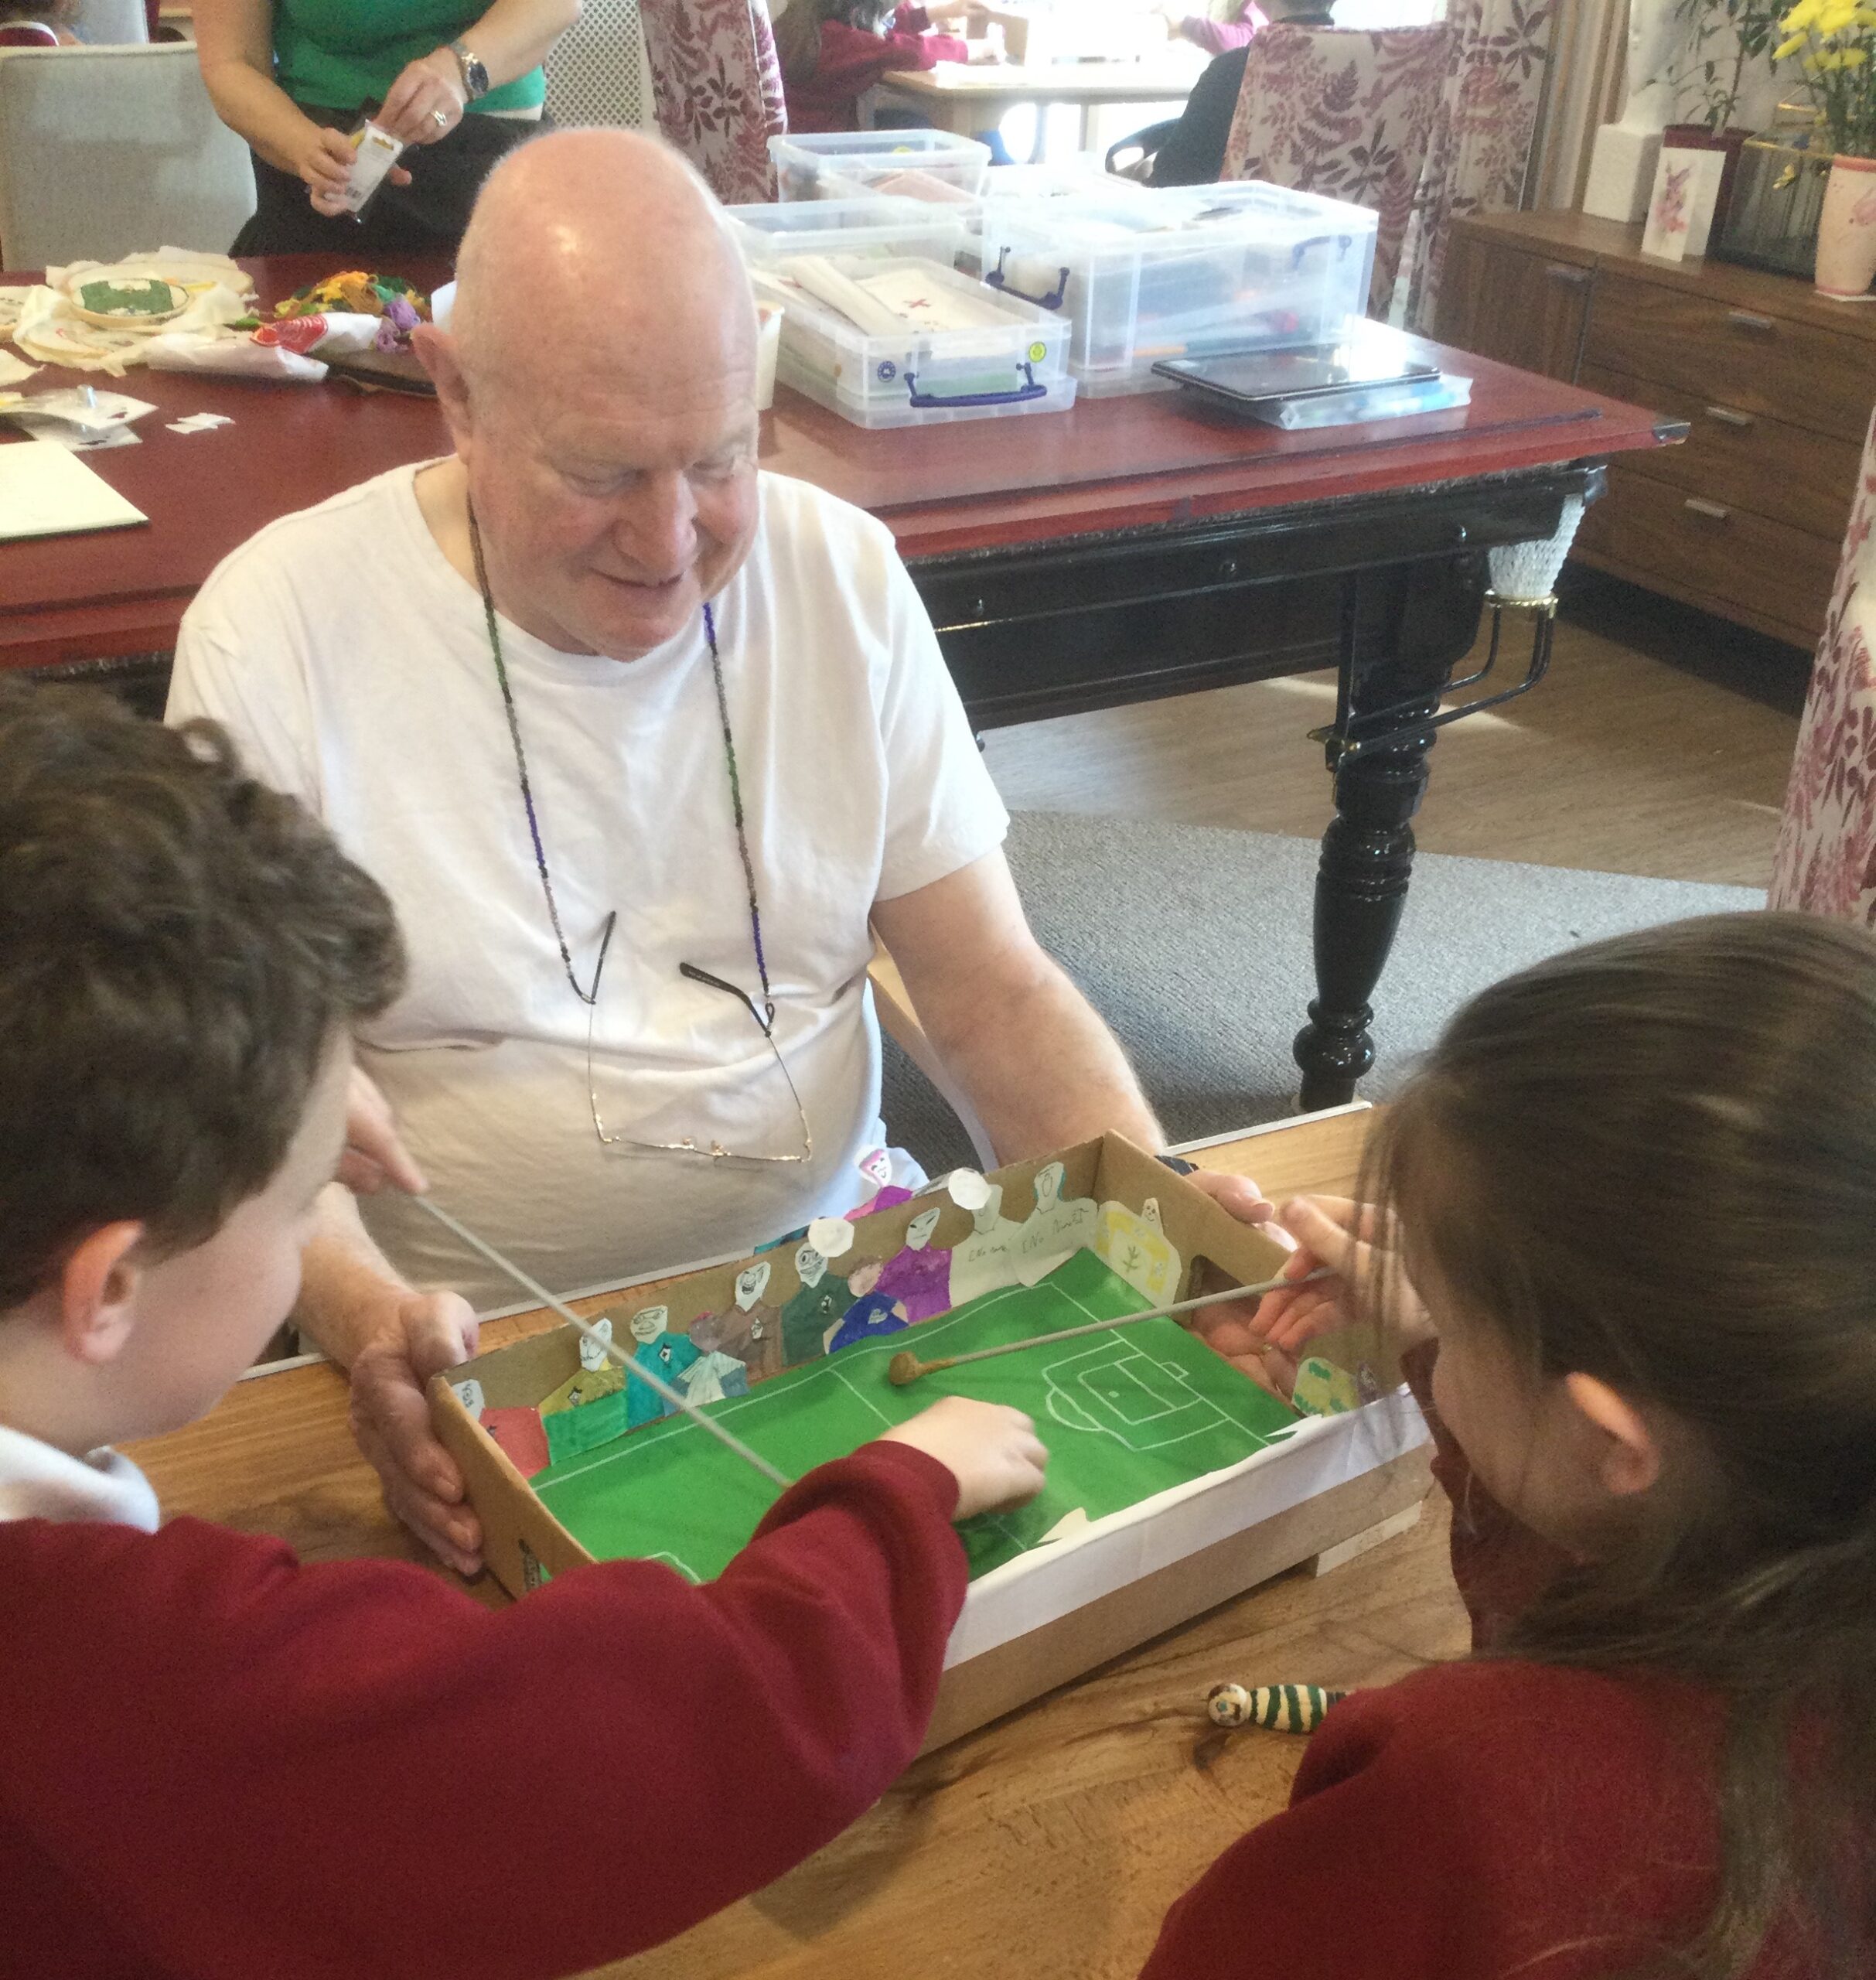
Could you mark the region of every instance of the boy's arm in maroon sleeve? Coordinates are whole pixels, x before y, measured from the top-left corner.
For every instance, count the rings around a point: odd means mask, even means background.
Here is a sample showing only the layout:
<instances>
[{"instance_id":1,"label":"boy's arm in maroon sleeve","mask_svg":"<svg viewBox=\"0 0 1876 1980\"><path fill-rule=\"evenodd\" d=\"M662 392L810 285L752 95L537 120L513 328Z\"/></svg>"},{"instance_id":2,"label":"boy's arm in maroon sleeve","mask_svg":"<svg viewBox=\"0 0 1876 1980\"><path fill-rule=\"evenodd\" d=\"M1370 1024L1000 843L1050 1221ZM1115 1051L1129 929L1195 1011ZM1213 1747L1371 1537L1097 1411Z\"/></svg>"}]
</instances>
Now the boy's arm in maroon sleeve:
<instances>
[{"instance_id":1,"label":"boy's arm in maroon sleeve","mask_svg":"<svg viewBox=\"0 0 1876 1980\"><path fill-rule=\"evenodd\" d=\"M898 29L881 37L833 22L823 23L814 90L817 101L856 98L889 73L928 70L940 62L967 60L969 50L960 39L941 33L906 32Z\"/></svg>"},{"instance_id":2,"label":"boy's arm in maroon sleeve","mask_svg":"<svg viewBox=\"0 0 1876 1980\"><path fill-rule=\"evenodd\" d=\"M0 1693L10 1702L4 1800L37 1845L102 1903L162 1970L243 1980L376 1971L408 1980L517 1980L578 1971L659 1942L776 1878L862 1814L911 1760L923 1737L967 1579L950 1473L907 1446L874 1444L792 1487L718 1582L697 1587L654 1563L617 1562L575 1569L510 1607L492 1613L431 1572L388 1562L300 1566L283 1546L182 1520L153 1537L114 1528L50 1528L0 1542L10 1565L28 1539L35 1613L0 1634Z\"/></svg>"}]
</instances>

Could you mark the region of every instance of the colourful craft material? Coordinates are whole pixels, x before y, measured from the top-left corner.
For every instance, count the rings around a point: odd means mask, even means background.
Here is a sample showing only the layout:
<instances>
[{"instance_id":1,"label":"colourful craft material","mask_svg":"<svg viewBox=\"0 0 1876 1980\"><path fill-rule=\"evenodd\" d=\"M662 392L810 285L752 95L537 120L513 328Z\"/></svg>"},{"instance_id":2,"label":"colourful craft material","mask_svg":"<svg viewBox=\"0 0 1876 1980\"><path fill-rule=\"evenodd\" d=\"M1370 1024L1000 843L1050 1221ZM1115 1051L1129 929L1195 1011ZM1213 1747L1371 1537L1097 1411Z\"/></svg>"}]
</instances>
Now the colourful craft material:
<instances>
[{"instance_id":1,"label":"colourful craft material","mask_svg":"<svg viewBox=\"0 0 1876 1980\"><path fill-rule=\"evenodd\" d=\"M524 1478L531 1478L551 1463L550 1446L541 1416L537 1409L524 1407L484 1408L479 1418L479 1423Z\"/></svg>"},{"instance_id":2,"label":"colourful craft material","mask_svg":"<svg viewBox=\"0 0 1876 1980\"><path fill-rule=\"evenodd\" d=\"M1324 1357L1309 1357L1299 1364L1291 1398L1294 1407L1306 1414L1325 1416L1348 1413L1361 1406L1363 1399L1356 1377Z\"/></svg>"},{"instance_id":3,"label":"colourful craft material","mask_svg":"<svg viewBox=\"0 0 1876 1980\"><path fill-rule=\"evenodd\" d=\"M1303 1733L1312 1732L1332 1706L1348 1695L1346 1692L1307 1684L1269 1685L1252 1689L1227 1681L1213 1687L1207 1697L1207 1712L1213 1722L1223 1727L1234 1728L1250 1724L1274 1730Z\"/></svg>"}]
</instances>

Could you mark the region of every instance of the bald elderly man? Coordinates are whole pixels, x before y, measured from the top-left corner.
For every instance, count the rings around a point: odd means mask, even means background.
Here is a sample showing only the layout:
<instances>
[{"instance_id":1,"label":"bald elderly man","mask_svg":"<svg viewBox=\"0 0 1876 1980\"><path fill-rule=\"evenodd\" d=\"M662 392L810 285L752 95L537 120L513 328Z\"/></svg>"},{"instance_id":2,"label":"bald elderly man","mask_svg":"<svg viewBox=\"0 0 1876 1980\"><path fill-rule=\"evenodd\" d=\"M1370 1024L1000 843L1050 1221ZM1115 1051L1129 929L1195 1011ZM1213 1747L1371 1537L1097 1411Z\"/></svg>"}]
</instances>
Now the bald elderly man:
<instances>
[{"instance_id":1,"label":"bald elderly man","mask_svg":"<svg viewBox=\"0 0 1876 1980\"><path fill-rule=\"evenodd\" d=\"M931 1039L1005 1159L1016 1159L1114 1127L1154 1146L1159 1131L1117 1043L1028 930L1001 850L1007 824L918 598L882 525L810 486L757 471L754 313L745 273L708 191L674 153L636 134L576 131L532 142L491 176L464 241L451 325L417 336L455 442L450 457L394 470L266 528L213 573L183 621L169 712L225 721L255 772L307 802L392 896L412 951L410 990L360 1042L439 1200L558 1290L746 1249L875 1193L858 1162L881 1142L878 1037L866 983L872 923L892 950ZM453 1463L428 1436L421 1382L473 1349L472 1313L517 1295L394 1190L365 1205L332 1190L307 1258L303 1324L353 1374L354 1422L396 1511L457 1566L474 1567L480 1538Z\"/></svg>"}]
</instances>

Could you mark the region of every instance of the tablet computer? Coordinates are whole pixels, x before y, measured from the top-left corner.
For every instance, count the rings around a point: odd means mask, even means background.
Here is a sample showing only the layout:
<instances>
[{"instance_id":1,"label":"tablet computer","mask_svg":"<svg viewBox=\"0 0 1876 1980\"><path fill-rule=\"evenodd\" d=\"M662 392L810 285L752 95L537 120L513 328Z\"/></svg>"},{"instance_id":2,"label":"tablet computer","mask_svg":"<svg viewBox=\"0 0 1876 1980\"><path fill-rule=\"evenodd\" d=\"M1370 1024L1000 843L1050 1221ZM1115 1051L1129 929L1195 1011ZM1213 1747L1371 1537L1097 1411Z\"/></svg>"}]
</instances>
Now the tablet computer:
<instances>
[{"instance_id":1,"label":"tablet computer","mask_svg":"<svg viewBox=\"0 0 1876 1980\"><path fill-rule=\"evenodd\" d=\"M1404 339L1399 346L1366 337L1358 341L1159 360L1152 366L1154 372L1235 405L1246 407L1438 377L1438 364L1407 354Z\"/></svg>"}]
</instances>

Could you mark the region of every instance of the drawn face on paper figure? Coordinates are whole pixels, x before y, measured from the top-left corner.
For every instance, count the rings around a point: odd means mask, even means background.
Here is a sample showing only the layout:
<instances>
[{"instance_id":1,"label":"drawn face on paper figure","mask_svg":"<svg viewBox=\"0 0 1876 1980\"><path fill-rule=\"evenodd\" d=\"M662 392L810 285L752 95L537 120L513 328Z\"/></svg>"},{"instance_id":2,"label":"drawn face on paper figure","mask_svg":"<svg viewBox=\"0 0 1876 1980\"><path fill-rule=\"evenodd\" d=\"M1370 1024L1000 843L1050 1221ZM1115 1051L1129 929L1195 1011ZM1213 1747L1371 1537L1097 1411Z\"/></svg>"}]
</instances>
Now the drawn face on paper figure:
<instances>
[{"instance_id":1,"label":"drawn face on paper figure","mask_svg":"<svg viewBox=\"0 0 1876 1980\"><path fill-rule=\"evenodd\" d=\"M641 1343L649 1343L666 1331L668 1322L668 1308L663 1306L657 1306L640 1310L633 1315L629 1323L633 1336Z\"/></svg>"},{"instance_id":2,"label":"drawn face on paper figure","mask_svg":"<svg viewBox=\"0 0 1876 1980\"><path fill-rule=\"evenodd\" d=\"M929 1244L942 1213L942 1206L936 1206L919 1214L908 1224L906 1236L906 1248L916 1251L922 1251Z\"/></svg>"},{"instance_id":3,"label":"drawn face on paper figure","mask_svg":"<svg viewBox=\"0 0 1876 1980\"><path fill-rule=\"evenodd\" d=\"M885 1187L892 1182L892 1162L889 1152L883 1149L876 1149L869 1152L856 1164L861 1174L877 1190Z\"/></svg>"},{"instance_id":4,"label":"drawn face on paper figure","mask_svg":"<svg viewBox=\"0 0 1876 1980\"><path fill-rule=\"evenodd\" d=\"M762 1299L769 1283L772 1269L769 1261L758 1261L745 1269L737 1278L735 1302L740 1309L747 1311L754 1307Z\"/></svg>"},{"instance_id":5,"label":"drawn face on paper figure","mask_svg":"<svg viewBox=\"0 0 1876 1980\"><path fill-rule=\"evenodd\" d=\"M795 1265L803 1285L810 1289L818 1285L825 1272L826 1260L820 1253L810 1246L804 1245L798 1249L795 1255Z\"/></svg>"},{"instance_id":6,"label":"drawn face on paper figure","mask_svg":"<svg viewBox=\"0 0 1876 1980\"><path fill-rule=\"evenodd\" d=\"M1052 1162L1038 1171L1034 1179L1035 1206L1038 1212L1045 1212L1056 1207L1065 1178L1065 1167L1059 1162Z\"/></svg>"},{"instance_id":7,"label":"drawn face on paper figure","mask_svg":"<svg viewBox=\"0 0 1876 1980\"><path fill-rule=\"evenodd\" d=\"M478 1379L471 1378L452 1384L454 1392L472 1419L479 1422L486 1404L486 1398L483 1386Z\"/></svg>"},{"instance_id":8,"label":"drawn face on paper figure","mask_svg":"<svg viewBox=\"0 0 1876 1980\"><path fill-rule=\"evenodd\" d=\"M881 1261L871 1258L858 1261L848 1273L849 1292L856 1299L864 1298L875 1290L883 1269Z\"/></svg>"},{"instance_id":9,"label":"drawn face on paper figure","mask_svg":"<svg viewBox=\"0 0 1876 1980\"><path fill-rule=\"evenodd\" d=\"M1141 1214L1142 1221L1153 1231L1160 1231L1162 1228L1161 1217L1157 1198L1149 1197L1143 1203Z\"/></svg>"},{"instance_id":10,"label":"drawn face on paper figure","mask_svg":"<svg viewBox=\"0 0 1876 1980\"><path fill-rule=\"evenodd\" d=\"M981 1234L990 1232L1000 1217L1002 1186L991 1186L985 1202L974 1214L975 1231Z\"/></svg>"},{"instance_id":11,"label":"drawn face on paper figure","mask_svg":"<svg viewBox=\"0 0 1876 1980\"><path fill-rule=\"evenodd\" d=\"M609 1319L602 1318L593 1323L593 1333L601 1337L598 1340L583 1335L579 1343L579 1357L582 1368L590 1372L598 1371L605 1367L609 1358L604 1344L612 1339L612 1323Z\"/></svg>"}]
</instances>

